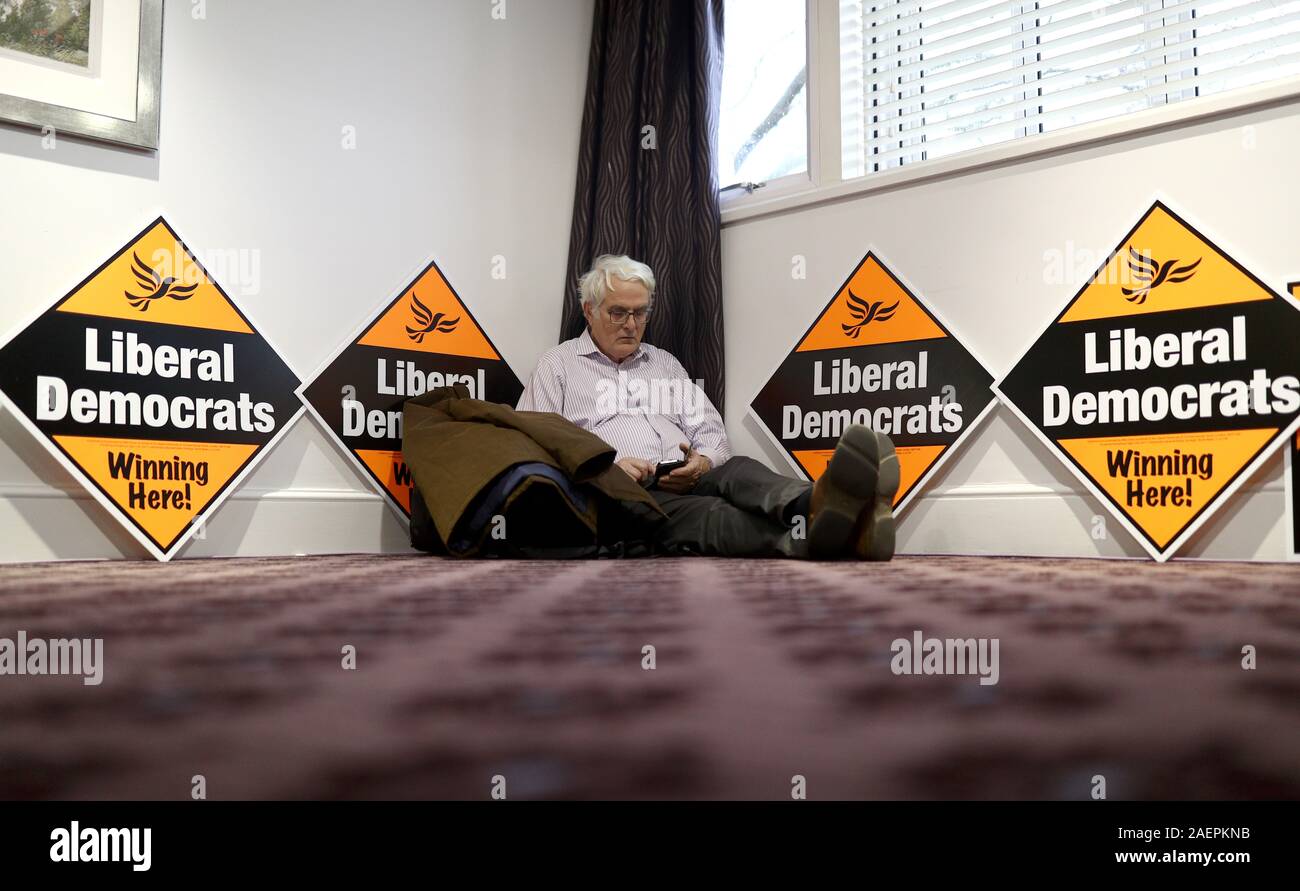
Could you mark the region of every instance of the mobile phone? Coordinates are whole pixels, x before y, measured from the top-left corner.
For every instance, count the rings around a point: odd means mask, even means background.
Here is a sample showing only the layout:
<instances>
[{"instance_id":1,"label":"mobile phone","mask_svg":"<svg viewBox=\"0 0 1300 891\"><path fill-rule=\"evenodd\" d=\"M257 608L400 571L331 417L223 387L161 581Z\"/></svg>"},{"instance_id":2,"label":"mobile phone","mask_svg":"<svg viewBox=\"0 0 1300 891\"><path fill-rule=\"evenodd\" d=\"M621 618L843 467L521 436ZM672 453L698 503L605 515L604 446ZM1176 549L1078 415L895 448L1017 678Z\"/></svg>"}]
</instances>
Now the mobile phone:
<instances>
[{"instance_id":1,"label":"mobile phone","mask_svg":"<svg viewBox=\"0 0 1300 891\"><path fill-rule=\"evenodd\" d=\"M657 463L654 475L656 481L666 474L684 466L687 462L684 460L666 461L661 461Z\"/></svg>"}]
</instances>

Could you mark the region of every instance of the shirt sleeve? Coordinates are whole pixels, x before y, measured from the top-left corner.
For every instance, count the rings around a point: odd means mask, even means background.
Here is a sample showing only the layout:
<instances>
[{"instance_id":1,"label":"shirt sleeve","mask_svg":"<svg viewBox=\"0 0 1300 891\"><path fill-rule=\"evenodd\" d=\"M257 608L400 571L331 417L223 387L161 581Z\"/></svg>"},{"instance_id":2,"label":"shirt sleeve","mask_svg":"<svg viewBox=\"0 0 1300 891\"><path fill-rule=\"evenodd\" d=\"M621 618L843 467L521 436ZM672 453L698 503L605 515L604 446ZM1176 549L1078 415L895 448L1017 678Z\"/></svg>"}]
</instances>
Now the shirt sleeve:
<instances>
[{"instance_id":1,"label":"shirt sleeve","mask_svg":"<svg viewBox=\"0 0 1300 891\"><path fill-rule=\"evenodd\" d=\"M722 466L732 455L724 424L719 413L702 389L690 377L677 359L669 356L669 372L683 381L683 399L680 411L674 419L680 429L686 434L689 445L696 451L710 460L713 467Z\"/></svg>"},{"instance_id":2,"label":"shirt sleeve","mask_svg":"<svg viewBox=\"0 0 1300 891\"><path fill-rule=\"evenodd\" d=\"M561 366L547 355L543 355L539 360L535 370L519 399L516 410L525 411L552 412L563 414L564 394L564 378Z\"/></svg>"}]
</instances>

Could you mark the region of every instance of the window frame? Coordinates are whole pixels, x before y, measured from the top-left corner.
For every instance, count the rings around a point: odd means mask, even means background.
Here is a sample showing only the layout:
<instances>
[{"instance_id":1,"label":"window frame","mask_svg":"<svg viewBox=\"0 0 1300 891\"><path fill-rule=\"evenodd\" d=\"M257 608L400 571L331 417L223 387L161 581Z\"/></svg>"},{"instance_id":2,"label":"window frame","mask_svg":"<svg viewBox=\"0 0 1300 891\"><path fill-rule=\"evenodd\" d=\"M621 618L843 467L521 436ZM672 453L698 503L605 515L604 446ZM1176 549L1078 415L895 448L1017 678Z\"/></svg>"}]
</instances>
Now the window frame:
<instances>
[{"instance_id":1,"label":"window frame","mask_svg":"<svg viewBox=\"0 0 1300 891\"><path fill-rule=\"evenodd\" d=\"M731 207L743 206L756 200L805 193L820 182L820 161L814 148L819 142L818 126L823 116L815 99L821 92L814 72L820 70L820 66L814 63L813 53L819 37L818 14L821 0L805 0L805 50L807 63L806 102L807 163L805 171L786 175L759 183L722 184L719 180L721 206L724 211ZM745 185L755 186L753 191L746 190ZM838 74L838 59L834 69ZM838 115L838 102L834 110Z\"/></svg>"},{"instance_id":2,"label":"window frame","mask_svg":"<svg viewBox=\"0 0 1300 891\"><path fill-rule=\"evenodd\" d=\"M1143 110L1057 130L1035 133L941 158L917 161L843 180L840 139L839 0L806 0L808 55L808 171L775 179L751 193L737 187L721 194L722 225L896 188L904 185L965 174L978 169L1023 162L1040 156L1118 141L1153 132L1189 126L1202 121L1300 101L1300 75L1276 81L1156 105Z\"/></svg>"}]
</instances>

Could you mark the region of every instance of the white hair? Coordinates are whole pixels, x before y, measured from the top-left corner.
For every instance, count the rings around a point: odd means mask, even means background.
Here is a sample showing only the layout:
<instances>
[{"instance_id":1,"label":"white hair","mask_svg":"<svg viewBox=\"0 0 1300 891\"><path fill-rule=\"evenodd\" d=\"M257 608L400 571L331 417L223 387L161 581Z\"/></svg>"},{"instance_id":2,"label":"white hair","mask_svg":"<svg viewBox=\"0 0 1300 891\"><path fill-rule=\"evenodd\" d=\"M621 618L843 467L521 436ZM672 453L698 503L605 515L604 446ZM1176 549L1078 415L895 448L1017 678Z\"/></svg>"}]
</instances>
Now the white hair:
<instances>
[{"instance_id":1,"label":"white hair","mask_svg":"<svg viewBox=\"0 0 1300 891\"><path fill-rule=\"evenodd\" d=\"M654 274L650 267L625 255L616 255L606 254L596 257L590 270L578 280L578 293L581 304L585 307L598 308L612 288L612 278L616 277L624 281L638 281L646 287L652 302L656 286Z\"/></svg>"}]
</instances>

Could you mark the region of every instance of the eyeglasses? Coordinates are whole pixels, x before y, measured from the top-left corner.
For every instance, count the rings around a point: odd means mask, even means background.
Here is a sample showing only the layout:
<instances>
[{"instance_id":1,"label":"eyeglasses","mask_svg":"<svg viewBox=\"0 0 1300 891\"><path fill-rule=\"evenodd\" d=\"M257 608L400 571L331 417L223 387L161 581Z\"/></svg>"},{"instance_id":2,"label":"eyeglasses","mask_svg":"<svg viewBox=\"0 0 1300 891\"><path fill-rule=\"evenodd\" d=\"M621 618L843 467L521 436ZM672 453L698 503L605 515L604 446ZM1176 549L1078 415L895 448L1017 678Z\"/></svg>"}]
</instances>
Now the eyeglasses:
<instances>
[{"instance_id":1,"label":"eyeglasses","mask_svg":"<svg viewBox=\"0 0 1300 891\"><path fill-rule=\"evenodd\" d=\"M649 307L644 307L631 311L621 307L614 307L604 310L604 311L610 322L618 326L625 324L629 317L634 318L635 322L638 326L646 324L650 311Z\"/></svg>"}]
</instances>

